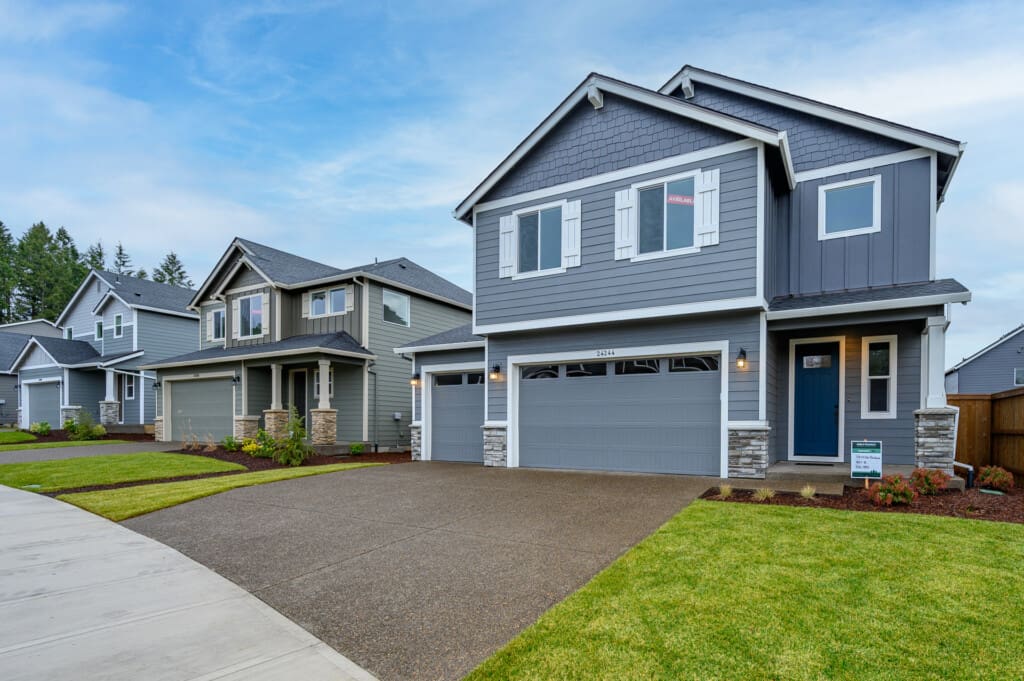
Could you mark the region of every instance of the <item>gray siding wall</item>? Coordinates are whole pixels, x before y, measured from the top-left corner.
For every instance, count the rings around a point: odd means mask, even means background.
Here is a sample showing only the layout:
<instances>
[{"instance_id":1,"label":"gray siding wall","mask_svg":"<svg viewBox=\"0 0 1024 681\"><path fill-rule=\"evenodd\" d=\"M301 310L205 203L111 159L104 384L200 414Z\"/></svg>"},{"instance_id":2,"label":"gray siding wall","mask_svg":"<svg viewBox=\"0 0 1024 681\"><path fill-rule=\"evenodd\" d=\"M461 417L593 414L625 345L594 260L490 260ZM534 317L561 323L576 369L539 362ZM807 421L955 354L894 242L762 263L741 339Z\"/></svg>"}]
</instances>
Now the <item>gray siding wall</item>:
<instances>
[{"instance_id":1,"label":"gray siding wall","mask_svg":"<svg viewBox=\"0 0 1024 681\"><path fill-rule=\"evenodd\" d=\"M249 415L260 416L259 427L264 429L265 423L263 416L263 411L270 408L272 402L271 397L271 387L272 381L269 368L246 368L247 394L247 411ZM240 399L238 407L241 409Z\"/></svg>"},{"instance_id":2,"label":"gray siding wall","mask_svg":"<svg viewBox=\"0 0 1024 681\"><path fill-rule=\"evenodd\" d=\"M728 340L730 356L722 360L729 372L729 420L754 420L758 418L758 373L762 367L759 352L759 316L757 312L738 313L705 315L660 321L596 326L541 332L493 335L488 338L488 364L499 363L505 375L501 381L488 383L488 420L507 420L507 380L514 380L509 374L507 357L511 355L590 350L604 348L642 346ZM747 351L747 368L737 369L735 359L740 347Z\"/></svg>"},{"instance_id":3,"label":"gray siding wall","mask_svg":"<svg viewBox=\"0 0 1024 681\"><path fill-rule=\"evenodd\" d=\"M227 296L226 301L226 325L227 347L236 347L258 345L274 342L276 318L276 312L273 290L269 285L261 288ZM267 305L263 312L263 323L269 332L257 338L245 339L238 339L232 338L234 326L234 313L232 309L232 301L238 299L261 294L267 295Z\"/></svg>"},{"instance_id":4,"label":"gray siding wall","mask_svg":"<svg viewBox=\"0 0 1024 681\"><path fill-rule=\"evenodd\" d=\"M780 449L778 420L784 409L779 403L776 397L783 394L780 390L780 386L785 386L787 379L786 370L787 366L779 349L780 343L777 334L768 332L765 345L766 353L765 361L766 381L766 419L771 429L769 436L769 462L775 462L786 458L784 451ZM785 446L784 440L782 446Z\"/></svg>"},{"instance_id":5,"label":"gray siding wall","mask_svg":"<svg viewBox=\"0 0 1024 681\"><path fill-rule=\"evenodd\" d=\"M362 441L363 389L363 366L333 364L334 372L334 396L331 401L331 407L337 410L337 438L339 442Z\"/></svg>"},{"instance_id":6,"label":"gray siding wall","mask_svg":"<svg viewBox=\"0 0 1024 681\"><path fill-rule=\"evenodd\" d=\"M846 289L928 281L930 273L930 159L917 160L799 183L790 198L788 229L778 229L773 247L777 255L774 268L776 295L807 294ZM881 232L820 241L818 237L818 187L824 184L881 174Z\"/></svg>"},{"instance_id":7,"label":"gray siding wall","mask_svg":"<svg viewBox=\"0 0 1024 681\"><path fill-rule=\"evenodd\" d=\"M64 321L64 328L72 327L74 339L90 342L99 350L101 345L94 339L94 324L97 318L92 312L93 309L109 288L99 277L93 277L89 285L83 292L69 312L68 316ZM109 307L121 304L114 301Z\"/></svg>"},{"instance_id":8,"label":"gray siding wall","mask_svg":"<svg viewBox=\"0 0 1024 681\"><path fill-rule=\"evenodd\" d=\"M527 203L477 214L476 241L476 322L482 325L750 296L756 292L757 155L754 148L718 158L572 192L533 203L545 203L563 198L582 201L582 234L581 265L563 273L518 280L499 278L499 218L532 204ZM635 183L694 169L720 169L720 243L697 253L638 262L614 259L615 231L614 220L615 192Z\"/></svg>"},{"instance_id":9,"label":"gray siding wall","mask_svg":"<svg viewBox=\"0 0 1024 681\"><path fill-rule=\"evenodd\" d=\"M55 365L54 366L46 367L23 369L19 371L19 380L22 382L42 378L51 378L55 377L60 378L63 376L63 370Z\"/></svg>"},{"instance_id":10,"label":"gray siding wall","mask_svg":"<svg viewBox=\"0 0 1024 681\"><path fill-rule=\"evenodd\" d=\"M144 423L149 424L153 424L156 413L156 392L152 378L147 379L139 378L144 389L141 393L144 397L145 401L144 408ZM152 377L154 372L145 372L148 376Z\"/></svg>"},{"instance_id":11,"label":"gray siding wall","mask_svg":"<svg viewBox=\"0 0 1024 681\"><path fill-rule=\"evenodd\" d=\"M414 357L414 372L422 372L425 367L443 364L463 364L476 362L484 364L486 351L482 348L418 353ZM415 401L415 420L422 421L422 415L420 411L422 406L422 387L413 388L413 393ZM487 371L486 365L483 371Z\"/></svg>"},{"instance_id":12,"label":"gray siding wall","mask_svg":"<svg viewBox=\"0 0 1024 681\"><path fill-rule=\"evenodd\" d=\"M909 144L871 133L707 85L697 82L693 99L689 100L693 103L773 128L787 131L795 168L797 172L903 151L910 148Z\"/></svg>"},{"instance_id":13,"label":"gray siding wall","mask_svg":"<svg viewBox=\"0 0 1024 681\"><path fill-rule=\"evenodd\" d=\"M957 392L965 394L982 394L999 392L1021 386L1014 386L1014 369L1019 368L1024 369L1024 332L1021 332L971 362L958 370L958 384L955 388Z\"/></svg>"},{"instance_id":14,"label":"gray siding wall","mask_svg":"<svg viewBox=\"0 0 1024 681\"><path fill-rule=\"evenodd\" d=\"M211 303L207 302L202 304L201 309L200 321L198 327L198 348L202 350L214 348L224 347L224 339L208 341L208 324L207 315L216 310L225 310L224 303ZM225 327L225 334L230 334L230 328Z\"/></svg>"},{"instance_id":15,"label":"gray siding wall","mask_svg":"<svg viewBox=\"0 0 1024 681\"><path fill-rule=\"evenodd\" d=\"M302 292L285 292L281 294L282 334L283 338L299 335L322 334L346 332L361 343L362 331L362 285L348 283L351 292L353 305L352 311L343 314L314 318L302 318ZM310 291L323 290L323 287L307 289ZM346 286L345 282L338 286Z\"/></svg>"},{"instance_id":16,"label":"gray siding wall","mask_svg":"<svg viewBox=\"0 0 1024 681\"><path fill-rule=\"evenodd\" d=\"M921 320L908 322L847 327L816 328L813 332L799 332L771 333L775 336L773 344L780 372L774 395L769 392L769 403L775 400L778 412L773 423L775 458L784 461L788 456L789 342L791 338L845 336L845 402L844 461L849 462L849 442L858 439L882 440L885 463L914 465L914 411L920 407L921 373ZM897 334L897 419L861 419L862 337Z\"/></svg>"},{"instance_id":17,"label":"gray siding wall","mask_svg":"<svg viewBox=\"0 0 1024 681\"><path fill-rule=\"evenodd\" d=\"M138 311L139 330L138 348L145 351L143 362L154 362L198 350L197 336L199 324L198 320L143 311Z\"/></svg>"},{"instance_id":18,"label":"gray siding wall","mask_svg":"<svg viewBox=\"0 0 1024 681\"><path fill-rule=\"evenodd\" d=\"M101 371L71 370L69 374L69 383L68 388L69 404L79 406L92 417L95 422L99 423L99 402L105 398L105 372ZM125 421L131 423L138 423L137 402L125 401ZM127 405L133 405L136 409L132 411L132 407ZM119 375L117 380L121 380Z\"/></svg>"},{"instance_id":19,"label":"gray siding wall","mask_svg":"<svg viewBox=\"0 0 1024 681\"><path fill-rule=\"evenodd\" d=\"M17 323L6 325L0 325L0 332L21 334L26 336L55 337L63 337L63 333L61 329L55 327L50 324L43 321L33 321L24 323Z\"/></svg>"},{"instance_id":20,"label":"gray siding wall","mask_svg":"<svg viewBox=\"0 0 1024 681\"><path fill-rule=\"evenodd\" d=\"M19 400L18 390L15 386L19 383L17 375L0 375L0 400L4 400L4 404L0 406L0 424L4 424L13 423L16 416Z\"/></svg>"},{"instance_id":21,"label":"gray siding wall","mask_svg":"<svg viewBox=\"0 0 1024 681\"><path fill-rule=\"evenodd\" d=\"M24 375L32 370L31 367L44 366L56 366L52 358L39 346L34 346L20 366L23 367L19 372Z\"/></svg>"},{"instance_id":22,"label":"gray siding wall","mask_svg":"<svg viewBox=\"0 0 1024 681\"><path fill-rule=\"evenodd\" d=\"M469 311L410 294L411 322L410 328L383 321L383 286L371 284L369 295L369 338L368 349L377 356L373 370L377 375L377 442L383 446L407 446L409 442L409 425L411 421L409 383L411 363L393 352L394 348L406 346L415 341L470 322ZM374 439L373 401L374 378L370 375L369 394L370 420L368 438ZM402 412L401 421L396 423L391 416L395 412Z\"/></svg>"},{"instance_id":23,"label":"gray siding wall","mask_svg":"<svg viewBox=\"0 0 1024 681\"><path fill-rule=\"evenodd\" d=\"M484 197L485 201L506 197L657 160L739 140L738 135L606 93L603 108L596 111L585 99L579 104Z\"/></svg>"}]
</instances>

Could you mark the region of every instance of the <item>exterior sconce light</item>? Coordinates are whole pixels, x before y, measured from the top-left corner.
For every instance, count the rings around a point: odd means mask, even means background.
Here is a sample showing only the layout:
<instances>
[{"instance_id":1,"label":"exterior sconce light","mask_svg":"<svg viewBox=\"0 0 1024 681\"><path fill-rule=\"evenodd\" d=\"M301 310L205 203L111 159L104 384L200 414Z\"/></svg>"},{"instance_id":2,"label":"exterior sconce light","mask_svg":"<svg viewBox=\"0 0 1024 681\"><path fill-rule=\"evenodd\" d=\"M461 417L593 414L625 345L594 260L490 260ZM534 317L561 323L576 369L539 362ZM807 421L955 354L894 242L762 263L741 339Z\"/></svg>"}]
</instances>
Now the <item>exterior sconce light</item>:
<instances>
[{"instance_id":1,"label":"exterior sconce light","mask_svg":"<svg viewBox=\"0 0 1024 681\"><path fill-rule=\"evenodd\" d=\"M234 375L231 380L232 380L232 384L237 385L241 383L241 376L237 375Z\"/></svg>"},{"instance_id":2,"label":"exterior sconce light","mask_svg":"<svg viewBox=\"0 0 1024 681\"><path fill-rule=\"evenodd\" d=\"M491 369L489 373L489 380L494 381L500 381L502 377L501 366L496 363Z\"/></svg>"},{"instance_id":3,"label":"exterior sconce light","mask_svg":"<svg viewBox=\"0 0 1024 681\"><path fill-rule=\"evenodd\" d=\"M412 376L410 380L410 384L413 388L420 386L421 382L421 376L419 372L415 372Z\"/></svg>"},{"instance_id":4,"label":"exterior sconce light","mask_svg":"<svg viewBox=\"0 0 1024 681\"><path fill-rule=\"evenodd\" d=\"M162 383L158 381L154 382L153 386L155 390L160 390L162 387Z\"/></svg>"},{"instance_id":5,"label":"exterior sconce light","mask_svg":"<svg viewBox=\"0 0 1024 681\"><path fill-rule=\"evenodd\" d=\"M747 364L747 357L745 349L741 348L739 351L737 358L737 367L741 369L746 368Z\"/></svg>"}]
</instances>

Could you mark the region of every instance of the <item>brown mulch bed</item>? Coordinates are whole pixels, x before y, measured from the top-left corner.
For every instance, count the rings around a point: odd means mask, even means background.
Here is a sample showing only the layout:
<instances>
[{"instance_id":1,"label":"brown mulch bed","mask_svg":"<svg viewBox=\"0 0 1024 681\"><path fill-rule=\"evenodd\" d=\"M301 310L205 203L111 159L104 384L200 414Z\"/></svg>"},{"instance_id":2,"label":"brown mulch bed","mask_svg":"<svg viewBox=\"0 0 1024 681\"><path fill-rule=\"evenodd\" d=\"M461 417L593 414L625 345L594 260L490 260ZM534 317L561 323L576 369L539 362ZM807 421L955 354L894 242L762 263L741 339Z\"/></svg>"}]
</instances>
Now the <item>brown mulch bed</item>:
<instances>
[{"instance_id":1,"label":"brown mulch bed","mask_svg":"<svg viewBox=\"0 0 1024 681\"><path fill-rule=\"evenodd\" d=\"M239 464L245 466L251 471L274 469L289 467L280 465L270 459L253 457L241 451L231 452L219 447L207 452L204 446L195 451L176 450L177 453L189 454L208 457ZM318 455L312 456L301 465L307 466L362 462L369 463L405 463L411 460L410 452L384 453L374 453L370 452L358 456Z\"/></svg>"},{"instance_id":2,"label":"brown mulch bed","mask_svg":"<svg viewBox=\"0 0 1024 681\"><path fill-rule=\"evenodd\" d=\"M794 493L777 492L773 499L762 502L753 500L753 490L734 490L732 496L725 500L718 499L718 488L708 489L701 498L715 501L822 508L889 513L912 513L1006 522L1024 523L1024 489L1018 488L1003 496L988 494L974 488L965 491L947 490L932 496L921 496L910 506L879 507L872 503L864 489L846 487L843 496L818 495L813 499L806 499Z\"/></svg>"},{"instance_id":3,"label":"brown mulch bed","mask_svg":"<svg viewBox=\"0 0 1024 681\"><path fill-rule=\"evenodd\" d=\"M136 442L154 442L153 435L142 433L109 433L104 437L92 441L101 442L105 440L120 440ZM40 443L65 442L70 440L66 431L60 430L54 430L48 435L39 435L35 434L36 440L31 443L22 443L25 444Z\"/></svg>"}]
</instances>

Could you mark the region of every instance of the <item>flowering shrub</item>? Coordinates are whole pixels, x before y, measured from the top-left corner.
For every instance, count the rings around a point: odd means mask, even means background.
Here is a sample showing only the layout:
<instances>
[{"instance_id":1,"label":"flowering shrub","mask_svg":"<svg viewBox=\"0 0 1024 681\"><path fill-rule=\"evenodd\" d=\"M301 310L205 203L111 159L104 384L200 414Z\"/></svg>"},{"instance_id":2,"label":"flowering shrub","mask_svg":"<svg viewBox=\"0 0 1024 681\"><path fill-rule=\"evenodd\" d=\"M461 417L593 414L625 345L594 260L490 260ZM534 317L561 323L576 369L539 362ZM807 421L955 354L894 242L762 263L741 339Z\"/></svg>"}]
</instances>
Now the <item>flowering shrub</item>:
<instances>
[{"instance_id":1,"label":"flowering shrub","mask_svg":"<svg viewBox=\"0 0 1024 681\"><path fill-rule=\"evenodd\" d=\"M256 456L256 452L259 450L260 446L255 439L249 438L242 439L241 451L251 456Z\"/></svg>"},{"instance_id":2,"label":"flowering shrub","mask_svg":"<svg viewBox=\"0 0 1024 681\"><path fill-rule=\"evenodd\" d=\"M873 503L879 506L888 506L912 503L917 498L918 493L911 483L900 475L884 476L881 481L872 485L869 491L869 496Z\"/></svg>"},{"instance_id":3,"label":"flowering shrub","mask_svg":"<svg viewBox=\"0 0 1024 681\"><path fill-rule=\"evenodd\" d=\"M981 468L976 479L977 487L998 490L1006 492L1011 490L1014 486L1014 476L1008 471L998 466L986 466Z\"/></svg>"},{"instance_id":4,"label":"flowering shrub","mask_svg":"<svg viewBox=\"0 0 1024 681\"><path fill-rule=\"evenodd\" d=\"M920 495L933 495L947 488L951 476L944 471L938 469L916 468L911 475L911 485Z\"/></svg>"}]
</instances>

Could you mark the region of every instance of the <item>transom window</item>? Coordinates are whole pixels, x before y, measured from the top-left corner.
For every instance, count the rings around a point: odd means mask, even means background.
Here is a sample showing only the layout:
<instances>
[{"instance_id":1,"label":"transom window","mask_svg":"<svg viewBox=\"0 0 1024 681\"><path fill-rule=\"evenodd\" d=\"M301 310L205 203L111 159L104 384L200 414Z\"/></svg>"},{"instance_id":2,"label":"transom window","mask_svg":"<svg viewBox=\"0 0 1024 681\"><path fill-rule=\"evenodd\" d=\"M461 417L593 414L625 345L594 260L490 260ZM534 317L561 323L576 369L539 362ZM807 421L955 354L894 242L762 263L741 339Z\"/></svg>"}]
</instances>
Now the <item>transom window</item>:
<instances>
[{"instance_id":1,"label":"transom window","mask_svg":"<svg viewBox=\"0 0 1024 681\"><path fill-rule=\"evenodd\" d=\"M225 310L217 309L212 314L212 338L215 340L223 340L225 336Z\"/></svg>"},{"instance_id":2,"label":"transom window","mask_svg":"<svg viewBox=\"0 0 1024 681\"><path fill-rule=\"evenodd\" d=\"M463 384L463 374L459 373L460 374L437 374L434 378L434 385L439 387L461 385Z\"/></svg>"},{"instance_id":3,"label":"transom window","mask_svg":"<svg viewBox=\"0 0 1024 681\"><path fill-rule=\"evenodd\" d=\"M1015 368L1014 373L1014 386L1024 386L1024 368Z\"/></svg>"},{"instance_id":4,"label":"transom window","mask_svg":"<svg viewBox=\"0 0 1024 681\"><path fill-rule=\"evenodd\" d=\"M880 217L881 213L880 195L881 175L873 176L819 186L818 219L820 240L866 234L877 232L881 230Z\"/></svg>"},{"instance_id":5,"label":"transom window","mask_svg":"<svg viewBox=\"0 0 1024 681\"><path fill-rule=\"evenodd\" d=\"M104 330L103 321L98 319L95 323L94 332L95 339L100 340L103 338Z\"/></svg>"},{"instance_id":6,"label":"transom window","mask_svg":"<svg viewBox=\"0 0 1024 681\"><path fill-rule=\"evenodd\" d=\"M715 355L689 355L685 356L629 359L609 362L588 362L557 364L531 365L521 367L520 374L522 379L527 380L557 378L573 379L590 377L623 376L660 374L665 370L671 373L688 372L710 372L719 370L719 357Z\"/></svg>"},{"instance_id":7,"label":"transom window","mask_svg":"<svg viewBox=\"0 0 1024 681\"><path fill-rule=\"evenodd\" d=\"M255 295L242 298L239 301L239 331L240 337L249 337L262 335L263 331L263 312L262 295Z\"/></svg>"},{"instance_id":8,"label":"transom window","mask_svg":"<svg viewBox=\"0 0 1024 681\"><path fill-rule=\"evenodd\" d=\"M562 268L562 206L556 206L550 208L518 214L517 239L518 263L518 273L526 273Z\"/></svg>"},{"instance_id":9,"label":"transom window","mask_svg":"<svg viewBox=\"0 0 1024 681\"><path fill-rule=\"evenodd\" d=\"M615 362L615 374L620 375L643 374L656 374L660 372L660 359L635 359Z\"/></svg>"},{"instance_id":10,"label":"transom window","mask_svg":"<svg viewBox=\"0 0 1024 681\"><path fill-rule=\"evenodd\" d=\"M637 189L637 222L638 238L637 245L639 255L692 248L695 244L695 177L691 176Z\"/></svg>"},{"instance_id":11,"label":"transom window","mask_svg":"<svg viewBox=\"0 0 1024 681\"><path fill-rule=\"evenodd\" d=\"M383 289L383 321L408 327L410 324L410 300L409 296L387 289Z\"/></svg>"},{"instance_id":12,"label":"transom window","mask_svg":"<svg viewBox=\"0 0 1024 681\"><path fill-rule=\"evenodd\" d=\"M121 338L123 334L123 317L121 313L114 315L114 338Z\"/></svg>"},{"instance_id":13,"label":"transom window","mask_svg":"<svg viewBox=\"0 0 1024 681\"><path fill-rule=\"evenodd\" d=\"M881 336L863 338L862 371L862 418L896 418L896 336Z\"/></svg>"},{"instance_id":14,"label":"transom window","mask_svg":"<svg viewBox=\"0 0 1024 681\"><path fill-rule=\"evenodd\" d=\"M343 314L345 313L347 308L346 293L346 287L339 287L339 288L317 291L310 294L310 316L314 317Z\"/></svg>"}]
</instances>

